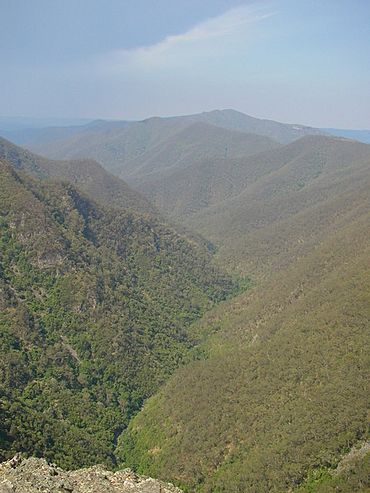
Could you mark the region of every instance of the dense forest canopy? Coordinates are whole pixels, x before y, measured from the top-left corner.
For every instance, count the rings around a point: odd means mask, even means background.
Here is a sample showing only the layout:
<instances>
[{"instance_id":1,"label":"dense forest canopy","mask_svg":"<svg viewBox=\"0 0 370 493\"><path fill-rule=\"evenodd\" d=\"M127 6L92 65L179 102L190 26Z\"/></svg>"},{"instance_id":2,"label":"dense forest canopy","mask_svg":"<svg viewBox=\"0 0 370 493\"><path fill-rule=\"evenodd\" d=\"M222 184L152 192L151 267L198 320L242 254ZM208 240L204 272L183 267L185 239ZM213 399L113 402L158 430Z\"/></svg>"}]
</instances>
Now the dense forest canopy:
<instances>
[{"instance_id":1,"label":"dense forest canopy","mask_svg":"<svg viewBox=\"0 0 370 493\"><path fill-rule=\"evenodd\" d=\"M115 439L141 405L144 399L153 393L177 367L193 357L191 351L196 342L187 329L208 308L232 294L238 287L231 279L212 264L209 254L200 246L166 226L153 217L143 216L122 210L106 210L91 201L69 184L42 182L16 173L7 163L1 163L0 199L1 235L0 263L1 297L1 452L3 459L19 450L57 461L67 467L103 462L113 465Z\"/></svg>"}]
</instances>

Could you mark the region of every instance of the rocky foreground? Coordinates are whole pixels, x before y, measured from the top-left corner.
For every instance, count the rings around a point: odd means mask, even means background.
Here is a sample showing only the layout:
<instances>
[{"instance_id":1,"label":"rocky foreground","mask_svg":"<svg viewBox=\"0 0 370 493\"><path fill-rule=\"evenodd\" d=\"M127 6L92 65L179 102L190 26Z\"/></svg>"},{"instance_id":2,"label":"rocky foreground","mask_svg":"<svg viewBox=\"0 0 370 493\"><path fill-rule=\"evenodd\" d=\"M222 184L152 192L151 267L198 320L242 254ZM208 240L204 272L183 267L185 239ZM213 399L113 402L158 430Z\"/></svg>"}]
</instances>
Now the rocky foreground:
<instances>
[{"instance_id":1,"label":"rocky foreground","mask_svg":"<svg viewBox=\"0 0 370 493\"><path fill-rule=\"evenodd\" d=\"M128 468L117 472L108 471L99 465L74 471L65 471L54 464L50 464L44 459L33 458L23 459L18 455L0 465L0 493L129 493L183 493L180 489L170 484L146 477L137 475Z\"/></svg>"}]
</instances>

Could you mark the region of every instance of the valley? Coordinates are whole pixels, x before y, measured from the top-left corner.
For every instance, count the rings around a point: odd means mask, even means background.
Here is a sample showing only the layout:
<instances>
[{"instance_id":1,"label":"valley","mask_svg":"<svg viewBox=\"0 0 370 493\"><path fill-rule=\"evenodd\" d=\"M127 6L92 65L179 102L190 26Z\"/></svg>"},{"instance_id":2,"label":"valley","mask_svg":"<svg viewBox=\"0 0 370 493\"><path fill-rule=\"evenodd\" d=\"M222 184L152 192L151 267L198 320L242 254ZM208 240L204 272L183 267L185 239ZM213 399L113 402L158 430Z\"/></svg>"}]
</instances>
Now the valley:
<instances>
[{"instance_id":1,"label":"valley","mask_svg":"<svg viewBox=\"0 0 370 493\"><path fill-rule=\"evenodd\" d=\"M368 449L350 462L350 469L341 469L342 459L368 442L370 313L370 145L309 127L262 120L229 109L181 117L155 118L134 122L96 122L79 126L22 131L23 147L0 138L0 205L1 227L0 274L1 339L0 354L0 456L3 461L18 452L45 458L71 470L100 463L109 468L131 467L136 473L174 483L186 492L238 492L367 493Z\"/></svg>"}]
</instances>

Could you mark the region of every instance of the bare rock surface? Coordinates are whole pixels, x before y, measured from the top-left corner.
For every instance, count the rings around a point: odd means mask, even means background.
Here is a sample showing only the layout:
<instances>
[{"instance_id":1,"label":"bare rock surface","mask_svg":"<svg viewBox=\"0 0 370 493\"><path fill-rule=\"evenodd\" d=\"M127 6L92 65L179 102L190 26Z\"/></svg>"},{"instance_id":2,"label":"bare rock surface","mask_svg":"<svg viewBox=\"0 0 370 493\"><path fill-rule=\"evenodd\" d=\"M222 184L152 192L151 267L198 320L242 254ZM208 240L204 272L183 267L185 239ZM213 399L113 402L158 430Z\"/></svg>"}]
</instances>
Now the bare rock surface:
<instances>
[{"instance_id":1,"label":"bare rock surface","mask_svg":"<svg viewBox=\"0 0 370 493\"><path fill-rule=\"evenodd\" d=\"M33 458L23 459L18 455L0 465L0 493L183 493L180 489L171 484L162 482L151 478L137 475L129 469L113 472L105 470L103 466L99 465L74 471L65 471L54 464L50 464L44 459Z\"/></svg>"}]
</instances>

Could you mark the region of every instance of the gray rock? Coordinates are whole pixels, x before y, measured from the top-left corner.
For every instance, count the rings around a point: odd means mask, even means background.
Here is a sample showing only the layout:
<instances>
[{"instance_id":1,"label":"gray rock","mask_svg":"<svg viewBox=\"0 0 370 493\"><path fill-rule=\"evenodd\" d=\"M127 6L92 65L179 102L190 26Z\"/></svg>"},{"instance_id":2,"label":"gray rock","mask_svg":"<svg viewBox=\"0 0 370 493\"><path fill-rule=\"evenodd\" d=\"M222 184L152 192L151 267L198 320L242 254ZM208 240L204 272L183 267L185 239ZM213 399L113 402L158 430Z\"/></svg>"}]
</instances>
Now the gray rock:
<instances>
[{"instance_id":1,"label":"gray rock","mask_svg":"<svg viewBox=\"0 0 370 493\"><path fill-rule=\"evenodd\" d=\"M49 464L44 459L30 458L22 460L18 453L14 458L0 464L0 493L183 493L180 489L171 484L143 476L137 475L129 469L113 472L105 470L103 466L99 465L74 471L65 471L54 464Z\"/></svg>"}]
</instances>

